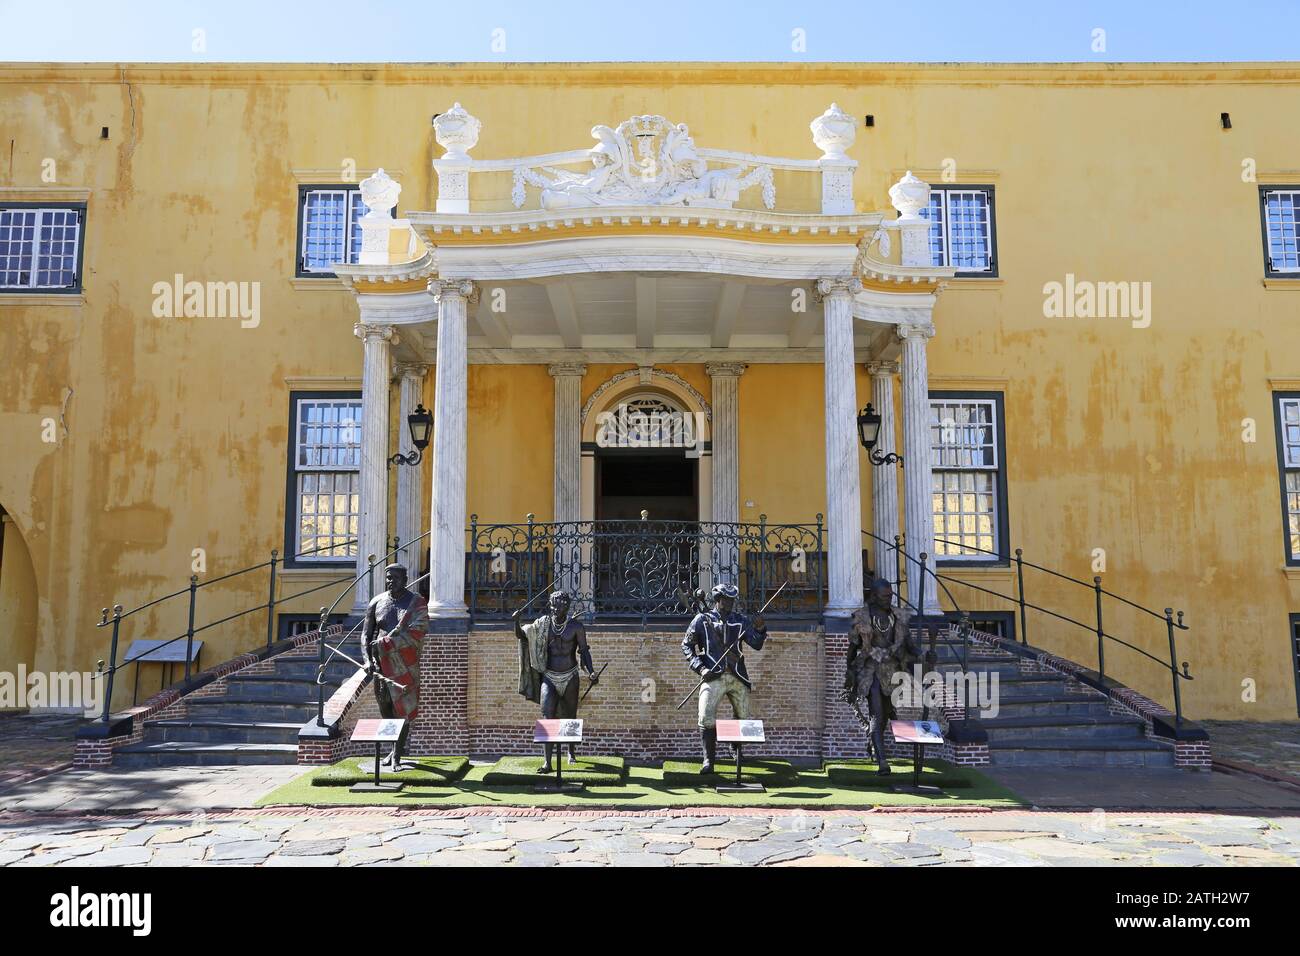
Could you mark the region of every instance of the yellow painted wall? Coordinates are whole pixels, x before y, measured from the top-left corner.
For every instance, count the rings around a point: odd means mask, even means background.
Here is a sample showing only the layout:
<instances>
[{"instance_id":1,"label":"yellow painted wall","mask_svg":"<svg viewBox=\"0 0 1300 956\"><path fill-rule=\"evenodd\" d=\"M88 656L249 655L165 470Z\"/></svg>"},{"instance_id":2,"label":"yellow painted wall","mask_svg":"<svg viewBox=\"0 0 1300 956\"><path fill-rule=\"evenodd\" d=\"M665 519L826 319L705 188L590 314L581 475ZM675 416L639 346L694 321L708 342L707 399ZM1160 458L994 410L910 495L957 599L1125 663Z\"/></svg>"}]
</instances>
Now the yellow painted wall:
<instances>
[{"instance_id":1,"label":"yellow painted wall","mask_svg":"<svg viewBox=\"0 0 1300 956\"><path fill-rule=\"evenodd\" d=\"M933 376L1005 380L1012 539L1029 558L1089 579L1092 549L1107 549L1107 585L1146 604L1185 608L1192 630L1180 643L1198 679L1186 689L1187 712L1199 717L1295 718L1295 689L1286 613L1300 609L1300 575L1285 573L1269 378L1300 378L1299 296L1264 288L1256 184L1242 181L1242 160L1253 160L1262 182L1297 165L1296 69L1286 66L664 66L536 67L0 66L0 193L41 186L42 160L55 160L58 186L89 189L84 303L30 304L0 298L0 352L9 359L0 387L0 502L24 527L40 593L67 597L40 603L36 667L89 667L107 651L98 608L119 601L128 607L185 584L194 547L207 550L209 577L261 560L282 541L288 376L359 375L355 304L346 291L304 291L292 282L299 180L319 180L350 159L362 171L382 165L405 183L401 209L432 208L430 115L460 99L484 124L476 155L495 158L584 146L592 124L650 111L687 123L700 146L815 157L806 124L834 100L852 114L874 113L877 126L858 131L855 192L863 209L887 208L887 188L906 167L930 179L951 159L959 181L995 184L1001 280L975 288L956 283L941 297L929 353ZM551 514L551 383L543 366L475 368L470 375L470 511L495 518ZM774 520L824 510L819 367L752 367L741 380L741 495ZM188 278L261 281L262 325L248 330L226 319L154 319L151 286L179 272ZM1099 281L1151 281L1155 314L1149 329L1132 329L1125 320L1044 319L1042 286L1070 274ZM205 593L204 612L225 613L264 600L262 577ZM183 629L183 608L173 603L138 617L134 636L171 636ZM1088 661L1092 642L1031 620L1031 640ZM1162 694L1164 678L1115 648L1108 663L1143 689ZM1091 595L1031 581L1040 600L1090 615ZM249 628L211 631L207 662L248 647ZM1161 654L1164 628L1134 623L1135 642ZM46 417L67 423L54 444L40 440ZM675 369L708 396L702 367ZM611 370L592 367L583 383L584 398ZM1242 418L1258 422L1259 442L1241 442ZM1241 701L1244 679L1258 682L1258 703ZM537 476L535 487L510 482L511 471ZM1006 571L978 574L1009 588ZM1233 130L1218 128L1222 110L1232 112ZM859 372L859 405L870 393Z\"/></svg>"},{"instance_id":2,"label":"yellow painted wall","mask_svg":"<svg viewBox=\"0 0 1300 956\"><path fill-rule=\"evenodd\" d=\"M6 662L3 669L13 672L22 664L30 671L33 667L37 640L38 600L37 580L28 549L20 530L12 520L6 518L3 527L3 552L0 556L0 661Z\"/></svg>"}]
</instances>

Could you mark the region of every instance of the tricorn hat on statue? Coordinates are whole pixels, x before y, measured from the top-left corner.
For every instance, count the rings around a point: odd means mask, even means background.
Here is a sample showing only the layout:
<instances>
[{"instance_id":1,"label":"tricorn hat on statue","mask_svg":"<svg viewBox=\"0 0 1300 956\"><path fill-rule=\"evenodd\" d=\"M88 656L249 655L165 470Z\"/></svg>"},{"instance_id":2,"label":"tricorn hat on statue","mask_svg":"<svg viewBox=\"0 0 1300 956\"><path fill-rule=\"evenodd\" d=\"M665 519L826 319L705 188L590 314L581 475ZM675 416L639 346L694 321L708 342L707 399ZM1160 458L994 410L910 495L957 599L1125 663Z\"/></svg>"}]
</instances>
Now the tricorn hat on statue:
<instances>
[{"instance_id":1,"label":"tricorn hat on statue","mask_svg":"<svg viewBox=\"0 0 1300 956\"><path fill-rule=\"evenodd\" d=\"M722 583L714 586L711 590L711 597L715 600L720 597L726 597L734 600L738 598L739 594L738 589L735 585L728 583Z\"/></svg>"}]
</instances>

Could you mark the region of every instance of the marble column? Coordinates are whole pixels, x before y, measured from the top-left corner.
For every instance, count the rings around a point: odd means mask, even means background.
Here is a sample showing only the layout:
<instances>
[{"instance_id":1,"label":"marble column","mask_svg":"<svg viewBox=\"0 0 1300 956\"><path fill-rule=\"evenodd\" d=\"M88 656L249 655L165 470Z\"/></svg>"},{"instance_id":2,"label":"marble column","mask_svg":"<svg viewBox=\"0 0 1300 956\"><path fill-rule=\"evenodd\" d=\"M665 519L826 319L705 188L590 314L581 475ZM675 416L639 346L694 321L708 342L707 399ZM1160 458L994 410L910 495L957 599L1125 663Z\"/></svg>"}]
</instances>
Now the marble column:
<instances>
[{"instance_id":1,"label":"marble column","mask_svg":"<svg viewBox=\"0 0 1300 956\"><path fill-rule=\"evenodd\" d=\"M897 333L902 343L901 369L903 424L905 550L908 556L906 565L909 599L915 601L922 575L917 560L921 553L927 554L927 565L931 572L935 570L931 465L930 407L926 343L935 333L932 325L905 325L898 326ZM926 574L924 613L938 613L937 586L933 576Z\"/></svg>"},{"instance_id":2,"label":"marble column","mask_svg":"<svg viewBox=\"0 0 1300 956\"><path fill-rule=\"evenodd\" d=\"M871 467L873 532L880 540L872 539L873 570L876 575L894 581L896 564L892 545L894 537L899 534L899 512L898 467L892 464ZM882 421L875 451L883 456L896 451L896 430L894 394L894 381L900 367L895 362L874 362L865 366L870 375L872 394L871 403Z\"/></svg>"},{"instance_id":3,"label":"marble column","mask_svg":"<svg viewBox=\"0 0 1300 956\"><path fill-rule=\"evenodd\" d=\"M399 559L408 569L409 577L413 580L419 575L423 557L428 541L422 519L423 475L424 461L417 465L396 465L397 492L396 532L402 551ZM424 381L428 366L421 364L402 364L395 369L399 382L399 395L398 450L404 453L410 450L409 417L422 402Z\"/></svg>"},{"instance_id":4,"label":"marble column","mask_svg":"<svg viewBox=\"0 0 1300 956\"><path fill-rule=\"evenodd\" d=\"M862 289L860 279L819 279L816 290L824 311L824 394L827 513L826 518L829 594L825 612L828 617L846 617L863 604L863 576L859 463L860 447L856 426L857 406L854 352L853 307L854 296Z\"/></svg>"},{"instance_id":5,"label":"marble column","mask_svg":"<svg viewBox=\"0 0 1300 956\"><path fill-rule=\"evenodd\" d=\"M390 349L399 340L392 325L362 324L354 325L354 333L363 343L360 503L357 554L357 574L362 577L354 590L354 611L363 611L373 595L367 573L371 554L383 565L383 558L387 551L388 468L389 420ZM375 569L375 591L382 587L382 570Z\"/></svg>"},{"instance_id":6,"label":"marble column","mask_svg":"<svg viewBox=\"0 0 1300 956\"><path fill-rule=\"evenodd\" d=\"M576 596L579 586L578 576L579 554L576 539L576 524L581 518L581 382L587 368L586 364L569 362L549 364L548 371L554 381L554 459L553 482L553 521L569 527L559 529L554 552L556 586Z\"/></svg>"},{"instance_id":7,"label":"marble column","mask_svg":"<svg viewBox=\"0 0 1300 956\"><path fill-rule=\"evenodd\" d=\"M430 523L431 566L429 612L431 617L456 618L467 616L468 610L465 604L467 387L467 315L469 300L477 294L474 284L467 280L440 280L430 280L430 291L436 298L438 309L436 348L431 518Z\"/></svg>"},{"instance_id":8,"label":"marble column","mask_svg":"<svg viewBox=\"0 0 1300 956\"><path fill-rule=\"evenodd\" d=\"M705 369L711 380L712 424L712 471L711 486L712 522L735 523L740 521L738 438L738 380L747 367L742 363L719 362L706 364ZM724 532L722 540L727 544L720 551L714 564L713 583L739 583L739 556L737 538Z\"/></svg>"}]
</instances>

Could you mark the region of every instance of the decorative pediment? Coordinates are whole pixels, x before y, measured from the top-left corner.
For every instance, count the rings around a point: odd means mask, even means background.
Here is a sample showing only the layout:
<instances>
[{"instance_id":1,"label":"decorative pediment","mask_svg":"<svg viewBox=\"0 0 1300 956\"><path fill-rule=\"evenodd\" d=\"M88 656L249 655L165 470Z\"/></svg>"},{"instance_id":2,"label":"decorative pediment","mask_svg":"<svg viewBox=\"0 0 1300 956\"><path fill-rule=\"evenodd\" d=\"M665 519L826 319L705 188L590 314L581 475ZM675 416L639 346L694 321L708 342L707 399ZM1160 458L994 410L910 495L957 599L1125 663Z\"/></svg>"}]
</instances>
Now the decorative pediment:
<instances>
[{"instance_id":1,"label":"decorative pediment","mask_svg":"<svg viewBox=\"0 0 1300 956\"><path fill-rule=\"evenodd\" d=\"M771 167L758 161L710 169L707 160L701 156L685 124L675 124L659 114L631 117L614 129L602 124L592 128L592 137L598 142L587 153L588 168L575 172L544 166L516 165L512 198L517 209L525 203L527 184L541 189L541 205L548 210L587 208L595 206L688 206L731 209L744 190L760 185L765 208L775 208L775 189Z\"/></svg>"}]
</instances>

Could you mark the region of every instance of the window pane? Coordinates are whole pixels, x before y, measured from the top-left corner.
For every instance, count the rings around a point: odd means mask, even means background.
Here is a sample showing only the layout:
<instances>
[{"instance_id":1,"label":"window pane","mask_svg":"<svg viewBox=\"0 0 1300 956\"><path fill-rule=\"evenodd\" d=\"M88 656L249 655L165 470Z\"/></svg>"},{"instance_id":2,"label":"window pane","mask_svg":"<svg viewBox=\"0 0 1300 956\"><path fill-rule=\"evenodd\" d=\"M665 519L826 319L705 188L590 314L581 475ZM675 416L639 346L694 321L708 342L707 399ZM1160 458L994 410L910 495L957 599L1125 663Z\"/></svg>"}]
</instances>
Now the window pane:
<instances>
[{"instance_id":1,"label":"window pane","mask_svg":"<svg viewBox=\"0 0 1300 956\"><path fill-rule=\"evenodd\" d=\"M1300 191L1284 190L1267 191L1265 198L1265 210L1270 266L1273 271L1300 271L1300 235L1297 231L1297 208L1300 204Z\"/></svg>"},{"instance_id":2,"label":"window pane","mask_svg":"<svg viewBox=\"0 0 1300 956\"><path fill-rule=\"evenodd\" d=\"M359 515L359 475L355 473L321 474L303 474L299 476L299 519L298 554L305 559L338 558L356 557L357 545L350 530L356 526ZM311 494L306 487L309 480L318 481L322 494Z\"/></svg>"},{"instance_id":3,"label":"window pane","mask_svg":"<svg viewBox=\"0 0 1300 956\"><path fill-rule=\"evenodd\" d=\"M80 211L68 208L0 208L0 288L38 288L61 289L74 288L77 284L77 262L80 237Z\"/></svg>"},{"instance_id":4,"label":"window pane","mask_svg":"<svg viewBox=\"0 0 1300 956\"><path fill-rule=\"evenodd\" d=\"M990 560L996 558L997 545L997 472L1000 455L996 446L995 403L989 400L933 399L930 405L930 427L935 550L937 556L962 556Z\"/></svg>"},{"instance_id":5,"label":"window pane","mask_svg":"<svg viewBox=\"0 0 1300 956\"><path fill-rule=\"evenodd\" d=\"M1285 477L1288 524L1289 552L1292 559L1300 559L1300 472L1288 472Z\"/></svg>"},{"instance_id":6,"label":"window pane","mask_svg":"<svg viewBox=\"0 0 1300 956\"><path fill-rule=\"evenodd\" d=\"M303 215L303 247L302 256L303 270L309 272L331 272L334 265L345 260L345 233L348 215L348 190L313 190L306 193Z\"/></svg>"}]
</instances>

